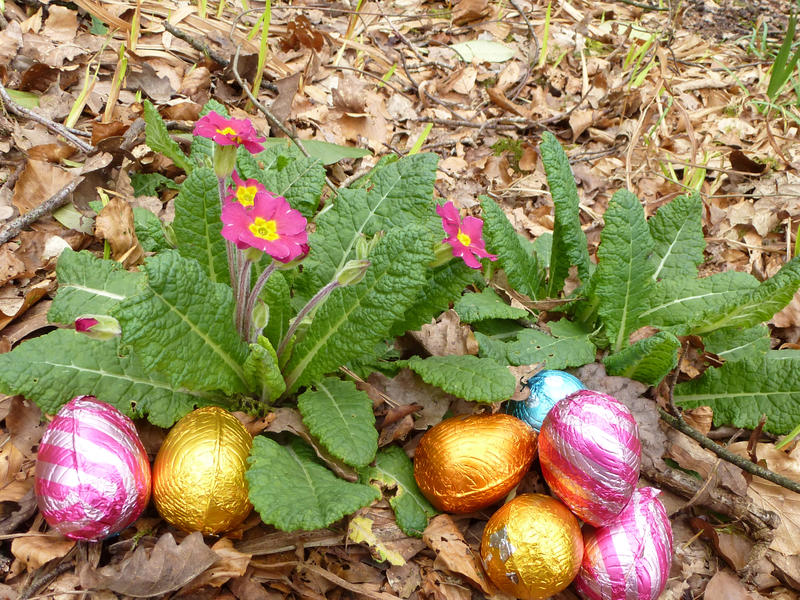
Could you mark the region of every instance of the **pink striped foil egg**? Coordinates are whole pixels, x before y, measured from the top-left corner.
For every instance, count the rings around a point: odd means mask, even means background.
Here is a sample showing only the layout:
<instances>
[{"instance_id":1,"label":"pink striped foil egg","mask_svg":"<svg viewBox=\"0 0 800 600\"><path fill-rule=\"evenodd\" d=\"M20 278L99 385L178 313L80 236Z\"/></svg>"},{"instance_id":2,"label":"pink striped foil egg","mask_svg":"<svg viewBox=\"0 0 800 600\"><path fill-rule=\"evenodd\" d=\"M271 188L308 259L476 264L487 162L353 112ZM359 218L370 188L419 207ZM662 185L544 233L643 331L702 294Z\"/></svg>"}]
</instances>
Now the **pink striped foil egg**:
<instances>
[{"instance_id":1,"label":"pink striped foil egg","mask_svg":"<svg viewBox=\"0 0 800 600\"><path fill-rule=\"evenodd\" d=\"M120 531L137 519L149 501L151 489L151 473L148 458L132 421L114 407L91 396L78 396L63 406L46 429L39 446L35 477L35 492L39 509L49 525L69 539L96 541Z\"/></svg>"},{"instance_id":2,"label":"pink striped foil egg","mask_svg":"<svg viewBox=\"0 0 800 600\"><path fill-rule=\"evenodd\" d=\"M546 481L554 494L581 520L594 526L607 525L622 511L630 499L638 481L641 457L641 445L635 420L627 407L611 396L590 390L580 390L559 401L546 417L540 431L539 450L541 468Z\"/></svg>"},{"instance_id":3,"label":"pink striped foil egg","mask_svg":"<svg viewBox=\"0 0 800 600\"><path fill-rule=\"evenodd\" d=\"M656 600L664 589L669 574L673 548L672 530L665 508L657 497L660 492L653 488L641 488L636 491L629 503L612 524L598 528L584 526L584 555L581 568L575 582L575 587L586 600Z\"/></svg>"}]
</instances>

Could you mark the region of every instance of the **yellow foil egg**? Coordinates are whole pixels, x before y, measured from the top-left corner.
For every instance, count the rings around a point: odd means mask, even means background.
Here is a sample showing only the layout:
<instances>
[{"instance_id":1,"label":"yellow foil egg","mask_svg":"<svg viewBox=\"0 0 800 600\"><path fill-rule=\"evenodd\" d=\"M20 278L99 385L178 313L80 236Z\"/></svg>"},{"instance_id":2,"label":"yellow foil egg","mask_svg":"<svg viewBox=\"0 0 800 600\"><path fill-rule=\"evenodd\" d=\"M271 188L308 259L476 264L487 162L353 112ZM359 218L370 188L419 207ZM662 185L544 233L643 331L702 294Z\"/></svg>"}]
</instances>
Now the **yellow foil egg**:
<instances>
[{"instance_id":1,"label":"yellow foil egg","mask_svg":"<svg viewBox=\"0 0 800 600\"><path fill-rule=\"evenodd\" d=\"M489 520L483 534L481 546L481 554L485 569L492 582L502 591L523 600L534 600L546 598L566 588L578 574L583 556L583 539L577 518L559 500L540 494L523 494L504 505Z\"/></svg>"},{"instance_id":2,"label":"yellow foil egg","mask_svg":"<svg viewBox=\"0 0 800 600\"><path fill-rule=\"evenodd\" d=\"M204 407L194 411L183 418L171 429L158 453L153 466L153 498L159 514L171 524L187 532L199 531L205 534L217 534L230 530L243 521L251 511L245 474L253 439L242 424L230 413L218 407Z\"/></svg>"},{"instance_id":3,"label":"yellow foil egg","mask_svg":"<svg viewBox=\"0 0 800 600\"><path fill-rule=\"evenodd\" d=\"M448 419L436 425L423 436L415 452L414 473L416 481L423 494L438 510L453 513L468 513L483 509L503 499L523 478L535 457L537 434L521 420L506 414L461 416Z\"/></svg>"}]
</instances>

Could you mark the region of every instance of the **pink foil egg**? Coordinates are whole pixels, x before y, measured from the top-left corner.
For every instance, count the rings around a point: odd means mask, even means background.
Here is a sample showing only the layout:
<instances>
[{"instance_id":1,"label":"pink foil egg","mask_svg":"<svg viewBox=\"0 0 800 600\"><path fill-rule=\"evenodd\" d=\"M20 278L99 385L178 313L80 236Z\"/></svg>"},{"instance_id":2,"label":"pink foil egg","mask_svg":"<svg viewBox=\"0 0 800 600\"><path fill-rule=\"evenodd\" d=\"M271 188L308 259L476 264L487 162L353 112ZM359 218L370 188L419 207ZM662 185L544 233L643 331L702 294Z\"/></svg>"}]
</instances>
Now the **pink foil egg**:
<instances>
[{"instance_id":1,"label":"pink foil egg","mask_svg":"<svg viewBox=\"0 0 800 600\"><path fill-rule=\"evenodd\" d=\"M69 539L96 541L120 531L137 519L149 501L151 486L150 464L133 422L113 406L96 400L93 396L78 396L63 406L46 429L39 446L35 477L35 492L39 509L49 525Z\"/></svg>"},{"instance_id":2,"label":"pink foil egg","mask_svg":"<svg viewBox=\"0 0 800 600\"><path fill-rule=\"evenodd\" d=\"M541 468L546 481L555 495L564 502L577 517L595 527L610 523L623 509L631 498L639 476L641 453L641 446L635 419L627 408L613 397L591 390L580 390L559 401L544 420L539 439L539 451Z\"/></svg>"},{"instance_id":3,"label":"pink foil egg","mask_svg":"<svg viewBox=\"0 0 800 600\"><path fill-rule=\"evenodd\" d=\"M654 600L658 598L666 584L670 569L673 545L671 526L665 508L657 497L660 492L653 488L641 488L634 493L630 502L612 524L597 528L584 525L584 556L581 568L575 582L575 587L586 600Z\"/></svg>"}]
</instances>

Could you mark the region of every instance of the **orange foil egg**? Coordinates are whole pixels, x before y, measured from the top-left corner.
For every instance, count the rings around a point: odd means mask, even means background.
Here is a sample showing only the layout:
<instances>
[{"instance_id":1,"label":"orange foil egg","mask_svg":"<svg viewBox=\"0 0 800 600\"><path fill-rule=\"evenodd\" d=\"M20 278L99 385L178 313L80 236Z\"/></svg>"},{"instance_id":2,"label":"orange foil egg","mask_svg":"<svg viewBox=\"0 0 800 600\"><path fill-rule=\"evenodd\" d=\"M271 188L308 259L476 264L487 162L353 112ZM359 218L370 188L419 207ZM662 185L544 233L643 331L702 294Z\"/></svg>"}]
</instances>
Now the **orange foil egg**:
<instances>
[{"instance_id":1,"label":"orange foil egg","mask_svg":"<svg viewBox=\"0 0 800 600\"><path fill-rule=\"evenodd\" d=\"M153 467L153 499L159 514L171 524L187 532L199 531L205 534L217 534L230 530L243 521L251 511L245 474L253 439L242 424L230 413L219 407L205 407L196 410L182 418L170 431L157 455Z\"/></svg>"},{"instance_id":2,"label":"orange foil egg","mask_svg":"<svg viewBox=\"0 0 800 600\"><path fill-rule=\"evenodd\" d=\"M481 555L486 572L493 583L502 591L523 600L536 600L550 597L569 586L580 570L584 549L580 526L577 519L564 504L551 497L540 494L523 494L504 505L491 517L484 530L481 546Z\"/></svg>"},{"instance_id":3,"label":"orange foil egg","mask_svg":"<svg viewBox=\"0 0 800 600\"><path fill-rule=\"evenodd\" d=\"M448 419L436 425L423 436L415 452L414 473L416 481L423 494L438 510L453 513L468 513L483 509L503 499L513 487L519 483L527 472L536 454L537 434L522 421L510 415L501 414L461 416Z\"/></svg>"}]
</instances>

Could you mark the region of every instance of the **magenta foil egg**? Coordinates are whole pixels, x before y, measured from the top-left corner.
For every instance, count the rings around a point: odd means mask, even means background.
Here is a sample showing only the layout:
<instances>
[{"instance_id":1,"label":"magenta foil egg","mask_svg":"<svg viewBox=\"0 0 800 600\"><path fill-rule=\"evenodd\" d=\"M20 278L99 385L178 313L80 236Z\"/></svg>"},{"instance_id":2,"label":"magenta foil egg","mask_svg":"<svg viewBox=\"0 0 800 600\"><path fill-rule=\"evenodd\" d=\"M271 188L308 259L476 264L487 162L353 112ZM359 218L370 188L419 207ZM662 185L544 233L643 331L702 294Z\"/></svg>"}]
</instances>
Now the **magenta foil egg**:
<instances>
[{"instance_id":1,"label":"magenta foil egg","mask_svg":"<svg viewBox=\"0 0 800 600\"><path fill-rule=\"evenodd\" d=\"M584 556L581 568L574 585L585 600L656 600L666 585L672 558L673 543L671 527L665 508L657 497L660 492L653 488L641 488L634 493L630 502L612 524L597 528L584 525Z\"/></svg>"},{"instance_id":2,"label":"magenta foil egg","mask_svg":"<svg viewBox=\"0 0 800 600\"><path fill-rule=\"evenodd\" d=\"M99 540L120 531L137 519L149 501L151 486L150 464L133 422L113 406L97 400L92 396L79 396L64 405L47 428L39 445L35 477L35 492L39 509L49 525L60 533L71 539L93 541Z\"/></svg>"},{"instance_id":3,"label":"magenta foil egg","mask_svg":"<svg viewBox=\"0 0 800 600\"><path fill-rule=\"evenodd\" d=\"M595 527L610 523L623 509L631 498L639 476L641 453L641 446L634 417L625 406L613 397L591 390L580 390L558 402L545 419L540 433L539 450L541 468L546 481L554 494L566 504L577 517Z\"/></svg>"}]
</instances>

